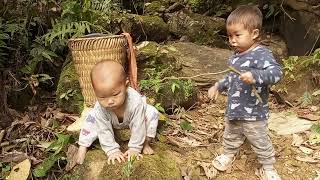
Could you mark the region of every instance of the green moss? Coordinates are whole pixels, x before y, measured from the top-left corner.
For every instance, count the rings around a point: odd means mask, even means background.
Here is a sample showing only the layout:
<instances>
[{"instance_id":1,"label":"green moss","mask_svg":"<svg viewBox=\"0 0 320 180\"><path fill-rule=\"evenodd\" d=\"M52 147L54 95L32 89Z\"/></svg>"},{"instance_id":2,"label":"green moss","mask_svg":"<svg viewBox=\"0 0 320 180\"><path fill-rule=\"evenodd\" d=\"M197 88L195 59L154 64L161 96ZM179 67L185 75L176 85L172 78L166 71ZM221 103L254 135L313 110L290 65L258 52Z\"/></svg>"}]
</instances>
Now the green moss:
<instances>
[{"instance_id":1,"label":"green moss","mask_svg":"<svg viewBox=\"0 0 320 180\"><path fill-rule=\"evenodd\" d=\"M159 142L154 145L154 149L156 153L153 155L145 155L142 159L138 160L133 163L133 169L131 177L130 175L130 180L148 180L153 179L162 180L160 179L167 180L167 179L174 180L180 180L181 178L180 171L177 164L174 159L178 158L169 152L169 146ZM85 179L93 177L89 175L95 172L99 173L93 175L102 180L106 179L119 180L125 180L129 179L124 174L122 170L126 163L117 163L114 165L108 165L106 156L102 150L90 150L87 154L84 164L75 168L70 174L64 176L72 180L77 178L80 179ZM94 168L92 168L94 164L98 165Z\"/></svg>"},{"instance_id":2,"label":"green moss","mask_svg":"<svg viewBox=\"0 0 320 180\"><path fill-rule=\"evenodd\" d=\"M154 1L152 2L148 5L147 5L145 9L145 13L154 13L158 12L161 8L162 7L163 7L161 2L159 1Z\"/></svg>"},{"instance_id":3,"label":"green moss","mask_svg":"<svg viewBox=\"0 0 320 180\"><path fill-rule=\"evenodd\" d=\"M80 114L82 112L83 108L84 99L83 97L78 79L79 78L76 72L76 70L72 61L66 65L63 69L59 79L59 82L57 87L56 96L56 100L59 107L68 112L72 113L76 113ZM67 91L72 91L68 97L68 99L64 98L60 98L62 94L69 92Z\"/></svg>"},{"instance_id":4,"label":"green moss","mask_svg":"<svg viewBox=\"0 0 320 180\"><path fill-rule=\"evenodd\" d=\"M163 19L157 16L137 16L133 19L135 19L135 24L133 28L132 29L132 33L135 34L135 35L137 39L139 35L140 40L147 40L159 42L166 40L169 34L169 30L168 26L163 20ZM142 24L143 30L141 27Z\"/></svg>"}]
</instances>

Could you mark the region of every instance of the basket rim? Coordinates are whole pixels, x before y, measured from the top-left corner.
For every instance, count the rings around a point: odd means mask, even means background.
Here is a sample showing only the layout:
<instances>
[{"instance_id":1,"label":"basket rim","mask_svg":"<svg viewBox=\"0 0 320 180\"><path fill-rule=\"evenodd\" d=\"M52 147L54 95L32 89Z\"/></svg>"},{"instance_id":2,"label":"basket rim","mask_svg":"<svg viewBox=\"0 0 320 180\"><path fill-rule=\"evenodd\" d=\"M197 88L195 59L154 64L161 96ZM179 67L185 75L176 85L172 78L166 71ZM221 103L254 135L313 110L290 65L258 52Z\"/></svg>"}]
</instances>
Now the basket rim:
<instances>
[{"instance_id":1,"label":"basket rim","mask_svg":"<svg viewBox=\"0 0 320 180\"><path fill-rule=\"evenodd\" d=\"M102 36L96 37L87 37L83 36L85 37L72 38L68 40L68 43L79 41L95 40L103 39L108 38L112 38L125 37L125 35L111 35L103 34Z\"/></svg>"}]
</instances>

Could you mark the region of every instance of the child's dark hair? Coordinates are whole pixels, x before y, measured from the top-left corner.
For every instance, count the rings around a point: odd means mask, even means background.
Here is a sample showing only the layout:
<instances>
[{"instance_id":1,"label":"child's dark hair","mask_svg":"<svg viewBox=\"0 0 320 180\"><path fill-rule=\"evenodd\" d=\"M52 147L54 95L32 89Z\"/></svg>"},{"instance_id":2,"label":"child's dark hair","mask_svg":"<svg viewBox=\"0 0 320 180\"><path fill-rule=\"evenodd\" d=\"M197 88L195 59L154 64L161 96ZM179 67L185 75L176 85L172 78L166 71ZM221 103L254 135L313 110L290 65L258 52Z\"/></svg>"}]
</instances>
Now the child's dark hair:
<instances>
[{"instance_id":1,"label":"child's dark hair","mask_svg":"<svg viewBox=\"0 0 320 180\"><path fill-rule=\"evenodd\" d=\"M261 12L258 7L254 6L244 5L242 5L238 7L228 16L226 24L229 25L236 24L240 23L243 24L245 29L250 30L258 29L261 30L262 26L262 22L263 16Z\"/></svg>"}]
</instances>

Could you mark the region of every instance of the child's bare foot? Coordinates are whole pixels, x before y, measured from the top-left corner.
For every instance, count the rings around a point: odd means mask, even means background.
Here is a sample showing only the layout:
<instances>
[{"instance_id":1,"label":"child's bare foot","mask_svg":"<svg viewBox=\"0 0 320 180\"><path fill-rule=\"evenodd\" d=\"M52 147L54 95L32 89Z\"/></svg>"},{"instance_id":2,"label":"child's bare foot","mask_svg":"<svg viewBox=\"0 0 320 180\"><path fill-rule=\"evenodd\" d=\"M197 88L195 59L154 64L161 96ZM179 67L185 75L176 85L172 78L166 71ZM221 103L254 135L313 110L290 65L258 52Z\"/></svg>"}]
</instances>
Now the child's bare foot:
<instances>
[{"instance_id":1,"label":"child's bare foot","mask_svg":"<svg viewBox=\"0 0 320 180\"><path fill-rule=\"evenodd\" d=\"M154 154L154 151L150 146L148 142L145 142L143 148L142 153L145 154L149 155Z\"/></svg>"}]
</instances>

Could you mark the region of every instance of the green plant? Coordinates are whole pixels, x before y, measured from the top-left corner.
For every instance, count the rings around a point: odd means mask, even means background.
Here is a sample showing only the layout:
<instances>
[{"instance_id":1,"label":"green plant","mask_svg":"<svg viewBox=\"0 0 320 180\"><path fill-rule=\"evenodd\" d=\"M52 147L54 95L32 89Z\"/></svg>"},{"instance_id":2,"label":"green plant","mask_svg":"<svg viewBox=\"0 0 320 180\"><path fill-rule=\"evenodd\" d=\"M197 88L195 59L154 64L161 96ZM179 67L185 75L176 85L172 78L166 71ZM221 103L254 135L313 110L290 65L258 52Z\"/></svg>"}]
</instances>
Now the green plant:
<instances>
[{"instance_id":1,"label":"green plant","mask_svg":"<svg viewBox=\"0 0 320 180\"><path fill-rule=\"evenodd\" d=\"M320 48L316 49L312 54L312 57L311 58L307 58L307 59L301 62L302 65L306 67L309 67L313 65L317 65L320 66Z\"/></svg>"},{"instance_id":2,"label":"green plant","mask_svg":"<svg viewBox=\"0 0 320 180\"><path fill-rule=\"evenodd\" d=\"M180 128L185 131L192 131L193 129L193 127L190 122L184 120L184 122L183 120L180 124Z\"/></svg>"},{"instance_id":3,"label":"green plant","mask_svg":"<svg viewBox=\"0 0 320 180\"><path fill-rule=\"evenodd\" d=\"M62 11L60 19L52 20L52 29L46 34L43 37L46 45L52 43L56 38L61 44L65 44L67 40L71 37L78 37L83 35L87 33L96 32L107 32L101 24L110 23L110 15L112 11L112 5L113 5L111 0L67 0L62 3Z\"/></svg>"},{"instance_id":4,"label":"green plant","mask_svg":"<svg viewBox=\"0 0 320 180\"><path fill-rule=\"evenodd\" d=\"M312 104L313 98L311 94L307 91L302 95L303 96L299 98L299 102L302 104L300 105L304 107L311 104Z\"/></svg>"},{"instance_id":5,"label":"green plant","mask_svg":"<svg viewBox=\"0 0 320 180\"><path fill-rule=\"evenodd\" d=\"M161 103L157 103L153 106L160 112L165 113L165 109L161 106Z\"/></svg>"},{"instance_id":6,"label":"green plant","mask_svg":"<svg viewBox=\"0 0 320 180\"><path fill-rule=\"evenodd\" d=\"M66 92L61 94L59 98L62 99L68 100L72 97L77 93L77 90L70 89Z\"/></svg>"},{"instance_id":7,"label":"green plant","mask_svg":"<svg viewBox=\"0 0 320 180\"><path fill-rule=\"evenodd\" d=\"M124 174L128 177L129 180L130 178L131 174L132 176L133 170L133 166L134 162L138 159L137 158L136 156L131 156L127 163L125 165L122 170Z\"/></svg>"}]
</instances>

